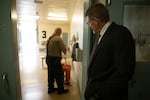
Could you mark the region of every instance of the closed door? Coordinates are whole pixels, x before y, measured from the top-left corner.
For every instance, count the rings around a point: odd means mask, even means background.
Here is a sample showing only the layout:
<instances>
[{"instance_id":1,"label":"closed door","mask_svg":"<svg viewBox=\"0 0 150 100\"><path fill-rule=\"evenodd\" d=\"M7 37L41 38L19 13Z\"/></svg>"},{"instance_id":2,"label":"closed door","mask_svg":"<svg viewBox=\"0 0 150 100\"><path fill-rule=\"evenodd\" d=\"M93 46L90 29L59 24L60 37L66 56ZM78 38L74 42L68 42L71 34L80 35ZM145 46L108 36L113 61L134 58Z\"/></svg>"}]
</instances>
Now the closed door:
<instances>
[{"instance_id":1,"label":"closed door","mask_svg":"<svg viewBox=\"0 0 150 100\"><path fill-rule=\"evenodd\" d=\"M146 11L149 11L150 9L150 1L148 0L124 0L127 1L124 6L124 25L130 29L134 38L136 46L136 64L135 73L130 85L129 86L129 100L150 100L150 92L149 94L150 86L150 78L149 80L150 74L150 28L149 30L150 22L150 14Z\"/></svg>"},{"instance_id":2,"label":"closed door","mask_svg":"<svg viewBox=\"0 0 150 100\"><path fill-rule=\"evenodd\" d=\"M65 33L62 34L62 38L66 46L67 48L68 46L68 33L63 32Z\"/></svg>"}]
</instances>

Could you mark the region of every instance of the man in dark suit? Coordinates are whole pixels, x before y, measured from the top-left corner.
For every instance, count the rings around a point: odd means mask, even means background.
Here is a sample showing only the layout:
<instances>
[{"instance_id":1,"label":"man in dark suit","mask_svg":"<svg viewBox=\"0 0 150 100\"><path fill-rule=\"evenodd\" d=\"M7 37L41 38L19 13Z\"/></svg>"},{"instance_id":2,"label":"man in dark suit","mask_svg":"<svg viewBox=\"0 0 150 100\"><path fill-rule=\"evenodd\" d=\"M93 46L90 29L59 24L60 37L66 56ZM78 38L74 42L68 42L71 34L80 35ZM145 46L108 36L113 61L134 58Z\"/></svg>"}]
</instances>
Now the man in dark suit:
<instances>
[{"instance_id":1,"label":"man in dark suit","mask_svg":"<svg viewBox=\"0 0 150 100\"><path fill-rule=\"evenodd\" d=\"M87 22L93 31L93 32L97 37L91 53L90 60L88 68L88 78L86 87L85 92L85 99L88 100L128 100L128 83L134 73L135 67L135 46L133 38L130 31L126 28L124 26L118 25L113 22L111 22L109 16L108 11L103 4L95 4L88 8L86 15L88 22Z\"/></svg>"}]
</instances>

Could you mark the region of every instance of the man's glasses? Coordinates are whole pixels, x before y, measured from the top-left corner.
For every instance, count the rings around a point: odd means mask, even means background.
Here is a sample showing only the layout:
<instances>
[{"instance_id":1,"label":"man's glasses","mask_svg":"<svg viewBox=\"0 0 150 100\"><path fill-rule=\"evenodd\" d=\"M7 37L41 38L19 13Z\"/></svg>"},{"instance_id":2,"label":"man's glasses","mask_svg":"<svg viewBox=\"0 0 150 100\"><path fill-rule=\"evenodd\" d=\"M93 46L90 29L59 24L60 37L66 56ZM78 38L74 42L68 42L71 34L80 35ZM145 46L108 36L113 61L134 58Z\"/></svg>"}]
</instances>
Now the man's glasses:
<instances>
[{"instance_id":1,"label":"man's glasses","mask_svg":"<svg viewBox=\"0 0 150 100\"><path fill-rule=\"evenodd\" d=\"M92 21L95 19L90 19L87 23L89 26L91 24L91 20Z\"/></svg>"},{"instance_id":2,"label":"man's glasses","mask_svg":"<svg viewBox=\"0 0 150 100\"><path fill-rule=\"evenodd\" d=\"M91 21L91 20L90 19L87 23L89 26Z\"/></svg>"},{"instance_id":3,"label":"man's glasses","mask_svg":"<svg viewBox=\"0 0 150 100\"><path fill-rule=\"evenodd\" d=\"M100 19L95 18L91 18L87 23L89 26L91 23L91 21L98 21Z\"/></svg>"}]
</instances>

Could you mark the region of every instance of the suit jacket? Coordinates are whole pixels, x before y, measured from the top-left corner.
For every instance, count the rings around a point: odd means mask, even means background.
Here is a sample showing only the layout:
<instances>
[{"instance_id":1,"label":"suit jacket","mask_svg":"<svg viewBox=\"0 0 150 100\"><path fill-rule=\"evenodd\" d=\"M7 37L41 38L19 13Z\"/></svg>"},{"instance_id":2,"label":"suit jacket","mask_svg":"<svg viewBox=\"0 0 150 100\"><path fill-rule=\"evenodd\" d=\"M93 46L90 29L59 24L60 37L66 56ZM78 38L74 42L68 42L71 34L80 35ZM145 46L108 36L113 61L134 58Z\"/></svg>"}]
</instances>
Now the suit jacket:
<instances>
[{"instance_id":1,"label":"suit jacket","mask_svg":"<svg viewBox=\"0 0 150 100\"><path fill-rule=\"evenodd\" d=\"M126 28L120 25L118 25L114 23L112 23L108 28L102 38L95 52L92 60L88 67L88 76L87 85L85 91L85 96L86 100L88 100L88 98L95 96L103 98L107 97L111 97L113 100L113 97L119 95L123 95L127 94L128 82L132 76L134 72L135 66L135 44L132 36L130 31ZM125 92L126 90L126 94Z\"/></svg>"}]
</instances>

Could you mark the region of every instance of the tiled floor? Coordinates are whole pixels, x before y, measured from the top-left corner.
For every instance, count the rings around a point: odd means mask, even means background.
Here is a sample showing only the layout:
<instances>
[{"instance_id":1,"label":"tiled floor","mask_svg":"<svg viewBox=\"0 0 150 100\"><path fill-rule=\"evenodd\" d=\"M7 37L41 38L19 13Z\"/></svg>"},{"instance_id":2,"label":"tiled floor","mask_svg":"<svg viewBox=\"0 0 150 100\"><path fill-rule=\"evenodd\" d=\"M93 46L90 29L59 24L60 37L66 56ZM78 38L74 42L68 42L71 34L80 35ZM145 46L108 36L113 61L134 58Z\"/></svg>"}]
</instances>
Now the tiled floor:
<instances>
[{"instance_id":1,"label":"tiled floor","mask_svg":"<svg viewBox=\"0 0 150 100\"><path fill-rule=\"evenodd\" d=\"M69 93L65 94L59 95L56 93L48 94L47 91L47 71L45 61L44 64L44 68L42 68L42 65L41 56L43 56L46 54L40 52L40 53L35 49L31 50L31 48L23 51L19 54L20 66L21 85L22 87L22 100L80 100L80 97L78 87L76 83L76 82L73 69L72 67L71 74L71 85L73 86L65 86L65 88L69 89ZM71 59L69 59L68 58L67 63L71 64Z\"/></svg>"}]
</instances>

